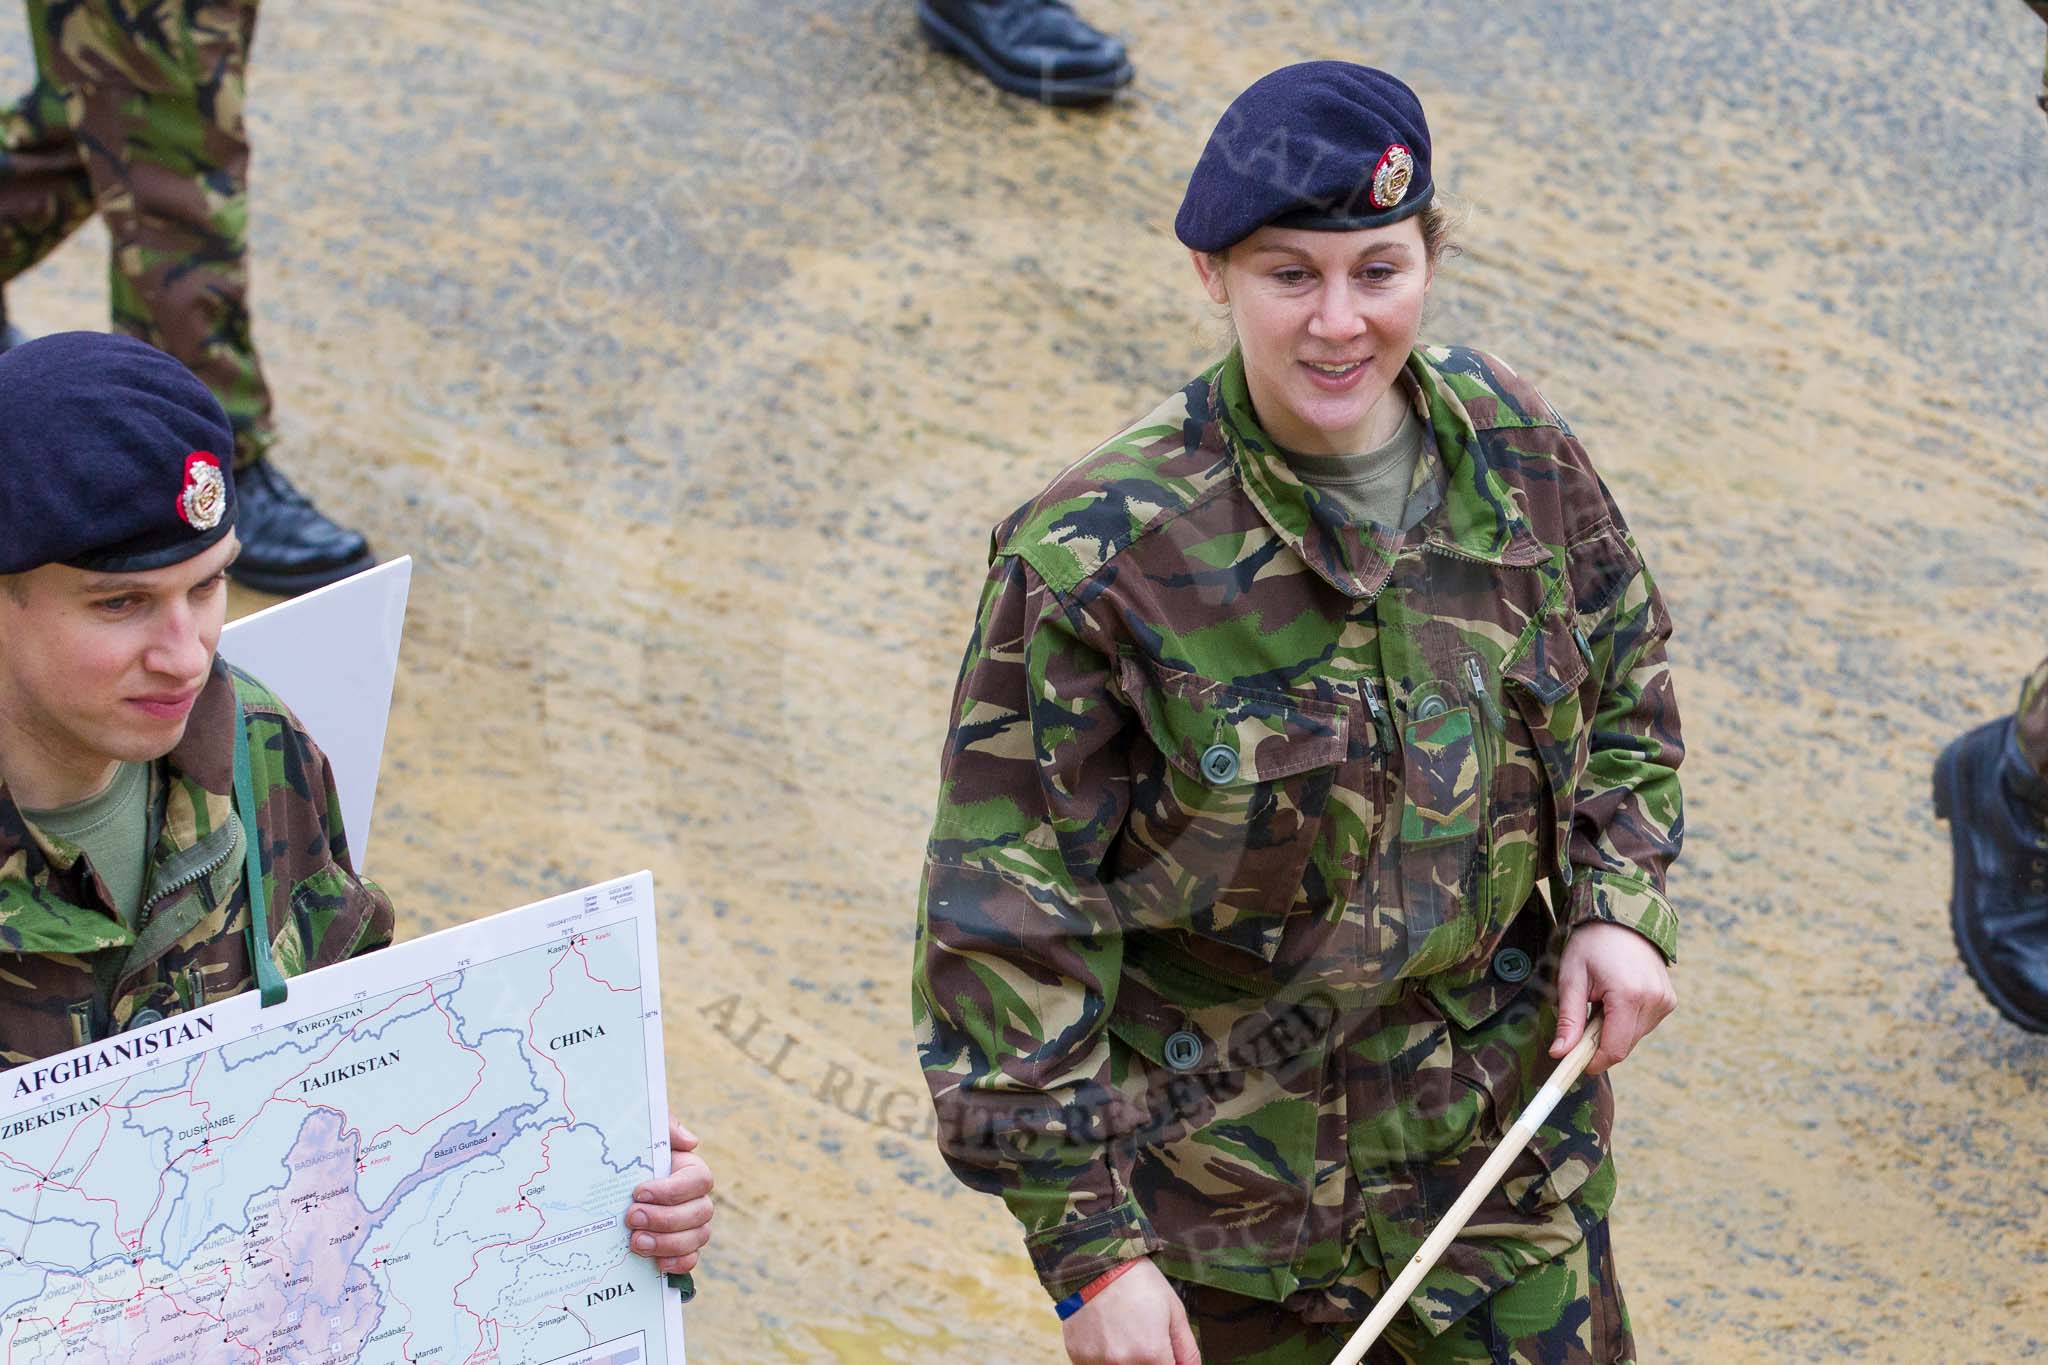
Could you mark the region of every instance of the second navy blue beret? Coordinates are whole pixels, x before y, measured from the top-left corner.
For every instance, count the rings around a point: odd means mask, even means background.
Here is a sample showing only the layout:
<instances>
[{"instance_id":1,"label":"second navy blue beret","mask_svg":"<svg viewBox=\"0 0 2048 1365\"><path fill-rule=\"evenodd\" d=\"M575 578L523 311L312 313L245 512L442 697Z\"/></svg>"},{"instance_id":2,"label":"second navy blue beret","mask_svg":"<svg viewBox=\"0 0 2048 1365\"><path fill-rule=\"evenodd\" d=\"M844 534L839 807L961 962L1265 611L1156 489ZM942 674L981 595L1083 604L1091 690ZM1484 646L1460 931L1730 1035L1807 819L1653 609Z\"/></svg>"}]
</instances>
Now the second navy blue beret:
<instances>
[{"instance_id":1,"label":"second navy blue beret","mask_svg":"<svg viewBox=\"0 0 2048 1365\"><path fill-rule=\"evenodd\" d=\"M30 341L0 354L0 542L0 573L20 573L51 563L108 573L139 572L183 562L222 540L234 524L233 430L221 406L205 386L174 358L132 337L72 331Z\"/></svg>"},{"instance_id":2,"label":"second navy blue beret","mask_svg":"<svg viewBox=\"0 0 2048 1365\"><path fill-rule=\"evenodd\" d=\"M1191 176L1175 222L1176 236L1194 251L1224 251L1268 223L1309 229L1343 231L1389 225L1420 211L1433 196L1428 129L1419 100L1404 83L1383 71L1348 62L1314 61L1281 68L1256 81L1233 101L1214 130Z\"/></svg>"}]
</instances>

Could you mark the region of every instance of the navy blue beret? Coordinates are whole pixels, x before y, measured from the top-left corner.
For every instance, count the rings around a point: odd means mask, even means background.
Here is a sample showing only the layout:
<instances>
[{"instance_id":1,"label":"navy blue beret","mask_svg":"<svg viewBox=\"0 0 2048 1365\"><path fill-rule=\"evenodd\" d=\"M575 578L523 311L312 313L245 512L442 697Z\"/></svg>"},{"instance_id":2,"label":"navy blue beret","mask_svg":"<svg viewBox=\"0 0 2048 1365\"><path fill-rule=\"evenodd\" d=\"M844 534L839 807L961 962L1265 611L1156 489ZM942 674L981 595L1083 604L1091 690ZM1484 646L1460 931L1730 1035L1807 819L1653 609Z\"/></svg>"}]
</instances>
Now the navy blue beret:
<instances>
[{"instance_id":1,"label":"navy blue beret","mask_svg":"<svg viewBox=\"0 0 2048 1365\"><path fill-rule=\"evenodd\" d=\"M1282 67L1252 84L1226 109L1192 173L1174 227L1181 242L1197 251L1224 251L1266 224L1317 230L1346 231L1388 225L1420 211L1432 197L1429 133L1419 100L1404 83L1382 71L1347 62L1317 61Z\"/></svg>"},{"instance_id":2,"label":"navy blue beret","mask_svg":"<svg viewBox=\"0 0 2048 1365\"><path fill-rule=\"evenodd\" d=\"M0 573L16 573L53 563L99 572L139 572L182 562L221 541L233 527L236 506L232 470L234 434L222 407L204 385L171 356L129 336L73 331L30 341L0 355Z\"/></svg>"}]
</instances>

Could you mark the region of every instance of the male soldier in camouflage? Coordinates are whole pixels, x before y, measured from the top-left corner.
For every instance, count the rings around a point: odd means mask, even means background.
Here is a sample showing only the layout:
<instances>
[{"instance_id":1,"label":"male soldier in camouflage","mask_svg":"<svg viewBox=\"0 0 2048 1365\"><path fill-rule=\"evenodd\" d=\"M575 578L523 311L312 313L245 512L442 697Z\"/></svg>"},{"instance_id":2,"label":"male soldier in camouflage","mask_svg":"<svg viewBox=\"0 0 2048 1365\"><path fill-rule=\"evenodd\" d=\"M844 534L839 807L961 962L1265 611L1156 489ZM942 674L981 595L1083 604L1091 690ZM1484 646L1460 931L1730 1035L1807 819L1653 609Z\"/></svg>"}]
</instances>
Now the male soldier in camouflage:
<instances>
[{"instance_id":1,"label":"male soldier in camouflage","mask_svg":"<svg viewBox=\"0 0 2048 1365\"><path fill-rule=\"evenodd\" d=\"M1414 347L1424 296L1450 227L1432 198L1427 127L1412 91L1381 71L1318 61L1259 80L1224 115L1192 178L1175 227L1239 338L1229 357L1060 477L1001 525L957 692L922 890L913 1008L946 1158L967 1185L1004 1198L1062 1318L1073 1362L1329 1362L1601 1004L1607 1029L1594 1061L1375 1349L1374 1361L1622 1362L1635 1354L1609 1242L1611 1068L1671 1009L1676 918L1662 886L1680 842L1679 729L1665 649L1669 619L1624 521L1570 429L1507 365L1471 350Z\"/></svg>"},{"instance_id":2,"label":"male soldier in camouflage","mask_svg":"<svg viewBox=\"0 0 2048 1365\"><path fill-rule=\"evenodd\" d=\"M327 760L280 700L214 653L227 608L223 578L236 552L237 490L225 452L234 433L209 391L165 353L126 337L74 332L29 342L0 356L0 634L0 1064L12 1067L247 990L260 975L292 976L379 948L393 939L393 911L385 895L353 871ZM674 1126L672 1174L641 1186L627 1215L632 1248L673 1272L688 1272L708 1237L710 1177L687 1131ZM260 857L266 940L254 934L243 841L254 838ZM251 800L236 799L236 728L246 727Z\"/></svg>"},{"instance_id":3,"label":"male soldier in camouflage","mask_svg":"<svg viewBox=\"0 0 2048 1365\"><path fill-rule=\"evenodd\" d=\"M233 421L242 551L230 575L260 590L291 594L339 580L375 562L363 537L318 513L268 458L274 439L271 398L254 350L246 301L248 147L243 118L244 76L257 13L257 0L25 0L38 72L36 86L13 108L0 112L0 288L38 262L96 211L112 237L110 279L113 326L171 353L209 386ZM0 349L19 339L0 296Z\"/></svg>"},{"instance_id":4,"label":"male soldier in camouflage","mask_svg":"<svg viewBox=\"0 0 2048 1365\"><path fill-rule=\"evenodd\" d=\"M1982 725L1953 741L1938 759L1933 780L1936 816L1950 821L1953 850L1952 926L1962 960L1989 1001L2019 1028L2048 1034L2048 660L2044 660L2023 686L2015 714Z\"/></svg>"}]
</instances>

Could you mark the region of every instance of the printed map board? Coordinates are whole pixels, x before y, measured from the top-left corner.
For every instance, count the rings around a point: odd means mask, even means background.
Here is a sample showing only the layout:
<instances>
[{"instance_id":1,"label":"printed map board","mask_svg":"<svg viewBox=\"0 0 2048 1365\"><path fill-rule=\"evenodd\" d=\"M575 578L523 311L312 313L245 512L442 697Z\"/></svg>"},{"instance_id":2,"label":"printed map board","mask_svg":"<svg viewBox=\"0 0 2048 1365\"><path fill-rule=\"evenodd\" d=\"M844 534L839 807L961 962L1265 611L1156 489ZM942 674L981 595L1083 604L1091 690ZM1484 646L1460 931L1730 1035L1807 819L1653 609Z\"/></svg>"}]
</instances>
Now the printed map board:
<instances>
[{"instance_id":1,"label":"printed map board","mask_svg":"<svg viewBox=\"0 0 2048 1365\"><path fill-rule=\"evenodd\" d=\"M254 991L0 1074L0 1349L9 1363L60 1361L108 1365L548 1362L552 1365L679 1365L684 1359L679 1298L649 1260L629 1253L622 1220L636 1182L669 1170L652 880L645 872L427 936L289 981L289 1000L266 1011Z\"/></svg>"}]
</instances>

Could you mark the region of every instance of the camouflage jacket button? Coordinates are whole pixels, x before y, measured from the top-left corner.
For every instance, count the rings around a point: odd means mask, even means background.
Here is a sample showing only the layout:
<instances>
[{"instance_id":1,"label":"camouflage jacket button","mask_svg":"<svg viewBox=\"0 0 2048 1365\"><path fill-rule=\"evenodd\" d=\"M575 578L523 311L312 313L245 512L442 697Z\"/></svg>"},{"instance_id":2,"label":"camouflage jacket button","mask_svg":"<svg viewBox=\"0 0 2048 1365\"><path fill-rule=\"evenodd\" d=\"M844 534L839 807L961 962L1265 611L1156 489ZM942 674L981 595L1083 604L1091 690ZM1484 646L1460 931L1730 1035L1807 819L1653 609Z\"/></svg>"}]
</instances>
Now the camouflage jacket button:
<instances>
[{"instance_id":1,"label":"camouflage jacket button","mask_svg":"<svg viewBox=\"0 0 2048 1365\"><path fill-rule=\"evenodd\" d=\"M164 1017L162 1013L152 1008L145 1008L133 1014L127 1026L127 1031L132 1031L153 1026L163 1021Z\"/></svg>"},{"instance_id":2,"label":"camouflage jacket button","mask_svg":"<svg viewBox=\"0 0 2048 1365\"><path fill-rule=\"evenodd\" d=\"M1200 766L1203 773L1212 783L1225 784L1235 780L1240 770L1240 761L1235 749L1224 743L1217 743L1206 749L1200 758Z\"/></svg>"},{"instance_id":3,"label":"camouflage jacket button","mask_svg":"<svg viewBox=\"0 0 2048 1365\"><path fill-rule=\"evenodd\" d=\"M1501 949L1492 959L1492 970L1499 979L1508 983L1518 983L1528 978L1533 970L1533 962L1529 954L1522 949L1510 947Z\"/></svg>"},{"instance_id":4,"label":"camouflage jacket button","mask_svg":"<svg viewBox=\"0 0 2048 1365\"><path fill-rule=\"evenodd\" d=\"M1177 1071L1188 1071L1201 1061L1204 1049L1203 1040L1190 1030L1181 1030L1172 1034L1164 1041L1163 1056L1167 1065Z\"/></svg>"}]
</instances>

